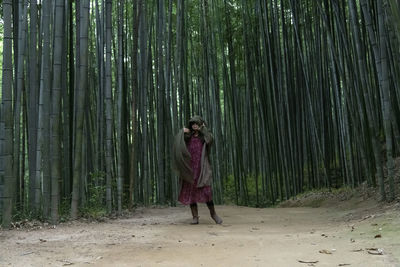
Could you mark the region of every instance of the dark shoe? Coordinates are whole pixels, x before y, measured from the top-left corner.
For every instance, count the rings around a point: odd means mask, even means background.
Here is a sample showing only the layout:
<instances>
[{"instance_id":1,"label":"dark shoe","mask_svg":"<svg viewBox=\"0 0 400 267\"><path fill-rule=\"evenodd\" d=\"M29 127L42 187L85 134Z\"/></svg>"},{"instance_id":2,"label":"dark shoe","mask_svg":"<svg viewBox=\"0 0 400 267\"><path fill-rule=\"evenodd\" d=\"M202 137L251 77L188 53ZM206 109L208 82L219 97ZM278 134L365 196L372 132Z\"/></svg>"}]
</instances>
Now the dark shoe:
<instances>
[{"instance_id":1,"label":"dark shoe","mask_svg":"<svg viewBox=\"0 0 400 267\"><path fill-rule=\"evenodd\" d=\"M192 225L199 224L199 216L194 216L191 223L190 224Z\"/></svg>"},{"instance_id":2,"label":"dark shoe","mask_svg":"<svg viewBox=\"0 0 400 267\"><path fill-rule=\"evenodd\" d=\"M191 223L192 225L197 224L199 224L199 220L198 211L197 203L193 203L190 205L192 216L193 218Z\"/></svg>"},{"instance_id":3,"label":"dark shoe","mask_svg":"<svg viewBox=\"0 0 400 267\"><path fill-rule=\"evenodd\" d=\"M217 215L215 211L214 203L212 200L206 203L208 208L209 208L210 214L212 218L216 223L217 224L222 224L223 220Z\"/></svg>"},{"instance_id":4,"label":"dark shoe","mask_svg":"<svg viewBox=\"0 0 400 267\"><path fill-rule=\"evenodd\" d=\"M213 220L214 220L216 224L222 224L223 220L216 214L212 215L211 216Z\"/></svg>"}]
</instances>

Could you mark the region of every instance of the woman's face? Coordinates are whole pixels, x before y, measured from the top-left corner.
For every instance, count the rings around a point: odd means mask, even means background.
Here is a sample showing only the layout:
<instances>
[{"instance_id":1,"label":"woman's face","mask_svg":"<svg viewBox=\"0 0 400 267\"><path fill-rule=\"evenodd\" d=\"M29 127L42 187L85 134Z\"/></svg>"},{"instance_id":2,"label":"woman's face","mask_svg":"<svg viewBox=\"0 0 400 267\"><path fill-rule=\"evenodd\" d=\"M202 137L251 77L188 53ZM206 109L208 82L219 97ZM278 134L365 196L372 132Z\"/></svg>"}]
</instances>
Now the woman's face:
<instances>
[{"instance_id":1,"label":"woman's face","mask_svg":"<svg viewBox=\"0 0 400 267\"><path fill-rule=\"evenodd\" d=\"M197 123L193 123L192 125L192 129L195 131L198 131L200 127L199 126Z\"/></svg>"}]
</instances>

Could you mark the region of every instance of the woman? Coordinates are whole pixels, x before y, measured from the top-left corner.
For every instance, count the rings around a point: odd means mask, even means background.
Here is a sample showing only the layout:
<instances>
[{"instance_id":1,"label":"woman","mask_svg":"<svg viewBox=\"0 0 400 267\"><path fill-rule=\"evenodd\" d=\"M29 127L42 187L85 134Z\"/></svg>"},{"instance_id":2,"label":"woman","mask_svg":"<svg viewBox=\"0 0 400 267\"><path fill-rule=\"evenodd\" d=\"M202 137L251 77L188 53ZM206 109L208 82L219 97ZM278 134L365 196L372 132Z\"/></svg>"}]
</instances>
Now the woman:
<instances>
[{"instance_id":1,"label":"woman","mask_svg":"<svg viewBox=\"0 0 400 267\"><path fill-rule=\"evenodd\" d=\"M193 219L191 224L199 224L199 219L197 202L206 203L209 209L212 219L218 224L222 224L222 219L216 214L214 204L212 198L212 192L211 188L212 174L211 166L209 160L210 149L213 139L212 135L208 130L203 119L199 116L193 116L190 120L186 128L182 128L175 138L173 155L174 157L174 166L179 175L181 186L180 194L178 200L185 205L190 205Z\"/></svg>"}]
</instances>

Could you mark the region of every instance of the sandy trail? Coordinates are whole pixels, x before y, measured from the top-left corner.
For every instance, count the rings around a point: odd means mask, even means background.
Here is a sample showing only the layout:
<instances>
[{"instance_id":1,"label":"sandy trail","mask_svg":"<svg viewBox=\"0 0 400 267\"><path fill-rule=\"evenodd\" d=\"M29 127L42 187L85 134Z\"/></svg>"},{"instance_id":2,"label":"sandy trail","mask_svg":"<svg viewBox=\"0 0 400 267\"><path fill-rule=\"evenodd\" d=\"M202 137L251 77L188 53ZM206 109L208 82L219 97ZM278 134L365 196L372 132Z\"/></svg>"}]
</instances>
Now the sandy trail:
<instances>
[{"instance_id":1,"label":"sandy trail","mask_svg":"<svg viewBox=\"0 0 400 267\"><path fill-rule=\"evenodd\" d=\"M200 225L189 225L189 211L188 207L138 209L131 218L111 220L101 223L91 223L77 222L59 225L54 229L47 227L30 231L26 230L0 231L0 266L136 266L317 266L400 266L400 217L398 211L393 210L389 212L371 215L368 211L319 208L278 208L262 209L228 206L217 206L217 211L224 220L223 225L215 225L209 216L205 205L199 205L200 213ZM383 255L370 255L366 248L383 249ZM315 263L299 263L300 260ZM382 238L374 238L379 233Z\"/></svg>"}]
</instances>

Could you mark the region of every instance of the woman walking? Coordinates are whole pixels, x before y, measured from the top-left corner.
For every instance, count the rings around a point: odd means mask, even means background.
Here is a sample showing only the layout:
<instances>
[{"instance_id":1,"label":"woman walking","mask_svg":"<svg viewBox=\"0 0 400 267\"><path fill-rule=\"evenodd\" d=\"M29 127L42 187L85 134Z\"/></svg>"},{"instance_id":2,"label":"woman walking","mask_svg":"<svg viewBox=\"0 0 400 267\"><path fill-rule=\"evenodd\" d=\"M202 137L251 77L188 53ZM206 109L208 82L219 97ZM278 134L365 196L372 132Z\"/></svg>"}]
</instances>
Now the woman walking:
<instances>
[{"instance_id":1,"label":"woman walking","mask_svg":"<svg viewBox=\"0 0 400 267\"><path fill-rule=\"evenodd\" d=\"M179 175L181 188L178 200L185 205L190 205L193 219L191 224L198 224L199 220L197 203L206 203L212 218L217 224L222 224L222 219L216 214L212 196L211 181L212 183L212 172L209 157L210 150L213 140L212 134L208 130L204 121L200 116L194 116L189 121L188 125L179 132L175 138L173 155L174 157L174 166Z\"/></svg>"}]
</instances>

